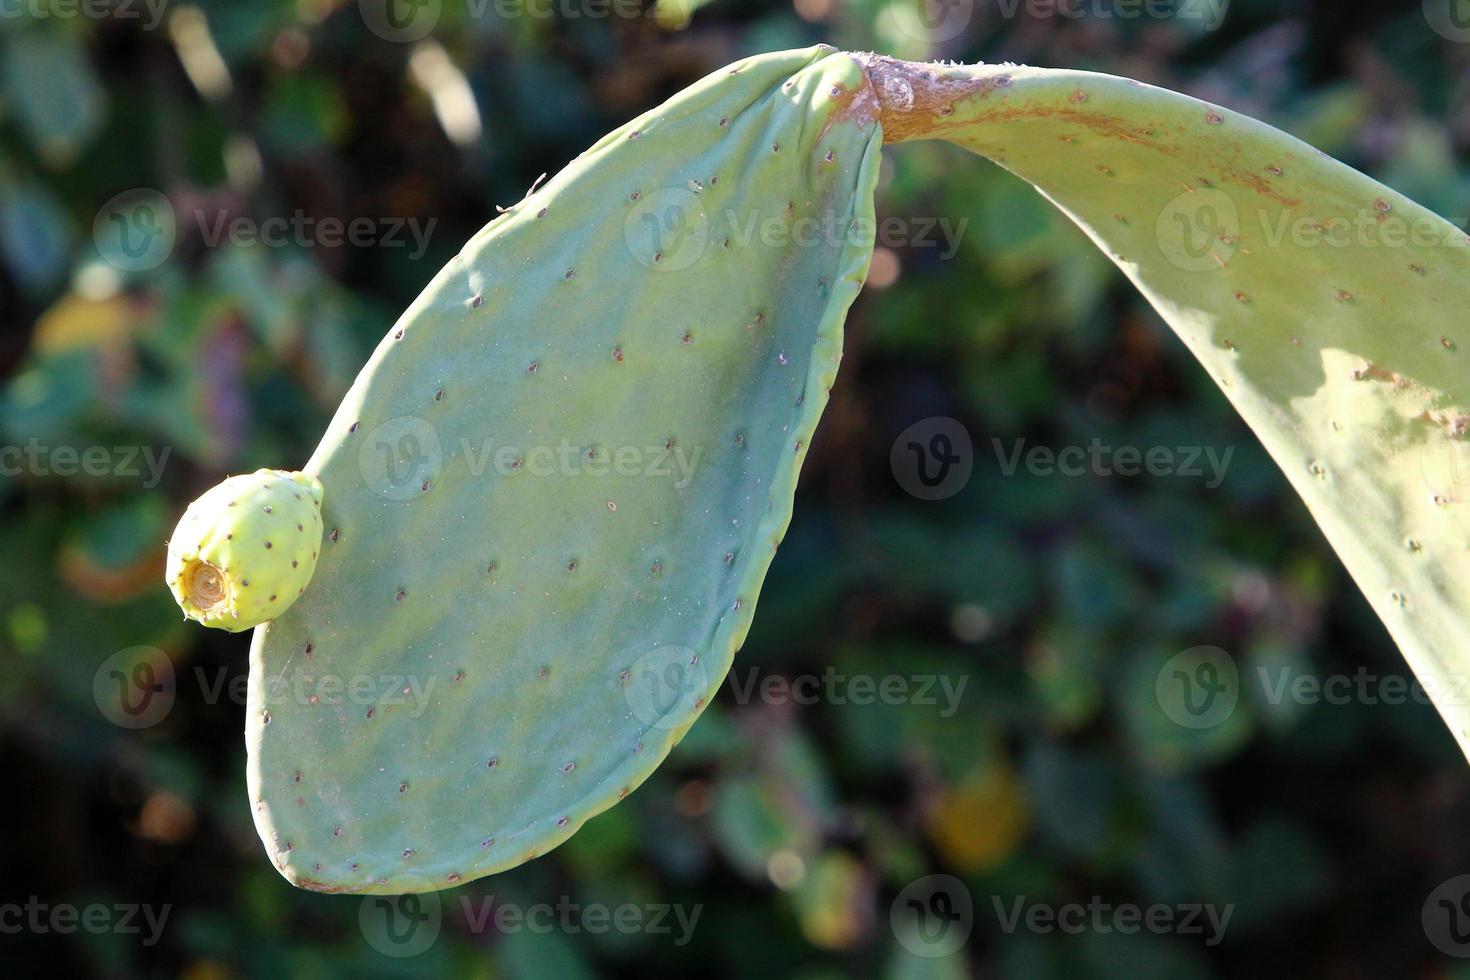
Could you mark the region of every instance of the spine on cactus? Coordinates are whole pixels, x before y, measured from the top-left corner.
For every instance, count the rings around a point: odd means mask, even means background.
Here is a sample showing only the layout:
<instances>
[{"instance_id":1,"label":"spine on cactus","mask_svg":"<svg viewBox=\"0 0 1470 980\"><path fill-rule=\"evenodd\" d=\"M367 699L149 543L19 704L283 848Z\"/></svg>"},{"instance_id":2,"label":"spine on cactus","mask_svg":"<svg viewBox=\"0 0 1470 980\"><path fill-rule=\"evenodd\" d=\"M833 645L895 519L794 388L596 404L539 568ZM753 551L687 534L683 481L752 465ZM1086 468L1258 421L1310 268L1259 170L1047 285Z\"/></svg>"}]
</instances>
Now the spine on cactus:
<instances>
[{"instance_id":1,"label":"spine on cactus","mask_svg":"<svg viewBox=\"0 0 1470 980\"><path fill-rule=\"evenodd\" d=\"M843 318L867 273L872 244L845 231L871 223L880 144L940 138L992 159L1035 187L1088 233L1179 334L1278 461L1425 684L1461 745L1470 751L1470 707L1454 696L1470 644L1464 441L1470 422L1458 319L1470 284L1465 235L1411 201L1263 123L1175 93L1096 73L1007 66L916 65L820 47L758 56L721 70L603 139L473 238L381 340L305 468L319 480L284 474L234 478L189 508L170 546L169 582L187 615L230 630L254 624L246 724L248 789L259 834L287 880L319 891L388 893L439 889L515 866L557 845L648 777L716 694L748 629L763 577L790 519L795 482L840 359ZM1365 225L1378 239L1315 247L1276 231L1302 221L1325 232ZM282 507L311 553L278 551ZM791 234L796 227L838 228L837 236Z\"/></svg>"}]
</instances>

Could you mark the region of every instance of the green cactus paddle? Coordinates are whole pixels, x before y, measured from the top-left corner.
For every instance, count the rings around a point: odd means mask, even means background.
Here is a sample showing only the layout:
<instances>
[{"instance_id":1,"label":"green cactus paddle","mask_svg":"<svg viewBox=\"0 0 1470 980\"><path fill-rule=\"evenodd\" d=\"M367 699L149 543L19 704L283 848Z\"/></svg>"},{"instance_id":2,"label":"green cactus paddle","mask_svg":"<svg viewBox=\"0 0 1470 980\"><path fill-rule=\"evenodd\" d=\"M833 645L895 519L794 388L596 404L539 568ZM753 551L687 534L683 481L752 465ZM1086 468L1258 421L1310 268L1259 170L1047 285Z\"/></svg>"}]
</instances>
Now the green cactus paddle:
<instances>
[{"instance_id":1,"label":"green cactus paddle","mask_svg":"<svg viewBox=\"0 0 1470 980\"><path fill-rule=\"evenodd\" d=\"M875 126L841 118L865 83L853 60L815 49L755 58L722 71L608 136L473 239L380 343L306 468L325 485L323 554L310 590L286 615L257 631L251 658L247 727L249 790L261 835L292 882L324 890L399 892L444 886L514 866L555 846L635 787L657 766L714 694L748 628L761 581L790 518L796 475L838 365L843 318L865 275L871 249L845 232L853 221L870 223L880 140Z\"/></svg>"},{"instance_id":2,"label":"green cactus paddle","mask_svg":"<svg viewBox=\"0 0 1470 980\"><path fill-rule=\"evenodd\" d=\"M1088 232L1182 336L1286 471L1465 746L1470 746L1470 715L1457 695L1468 546L1455 524L1467 491L1455 297L1469 279L1460 231L1399 195L1268 126L1176 94L1105 75L1045 69L914 65L820 48L756 57L713 75L606 138L470 241L381 342L304 471L322 481L324 535L318 567L302 599L254 635L247 711L248 785L258 828L283 875L303 888L355 892L421 892L507 869L550 849L646 779L715 694L748 627L761 581L790 517L796 476L840 359L842 319L867 270L880 143L943 137L997 161L1034 185Z\"/></svg>"},{"instance_id":3,"label":"green cactus paddle","mask_svg":"<svg viewBox=\"0 0 1470 980\"><path fill-rule=\"evenodd\" d=\"M1202 363L1286 474L1400 648L1461 746L1470 755L1470 530L1463 507L1470 506L1470 369L1465 361L1464 311L1470 307L1470 237L1446 220L1310 146L1254 119L1131 80L1084 72L1011 67L923 66L864 56L886 141L940 137L993 160L1029 182L1080 226L1134 283Z\"/></svg>"}]
</instances>

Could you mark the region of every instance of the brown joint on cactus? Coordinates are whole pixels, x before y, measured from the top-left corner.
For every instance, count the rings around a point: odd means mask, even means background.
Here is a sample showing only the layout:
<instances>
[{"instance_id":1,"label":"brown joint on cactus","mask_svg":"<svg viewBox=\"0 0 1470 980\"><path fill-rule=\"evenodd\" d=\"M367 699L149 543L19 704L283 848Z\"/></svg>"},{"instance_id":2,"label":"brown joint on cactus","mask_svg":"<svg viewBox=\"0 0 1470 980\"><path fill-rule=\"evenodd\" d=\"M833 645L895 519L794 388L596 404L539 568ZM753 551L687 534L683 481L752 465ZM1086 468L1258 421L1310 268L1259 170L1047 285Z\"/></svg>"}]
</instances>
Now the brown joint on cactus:
<instances>
[{"instance_id":1,"label":"brown joint on cactus","mask_svg":"<svg viewBox=\"0 0 1470 980\"><path fill-rule=\"evenodd\" d=\"M223 574L220 569L208 562L198 559L192 559L186 565L183 572L183 590L187 599L203 613L209 614L225 607L229 601L229 591Z\"/></svg>"},{"instance_id":2,"label":"brown joint on cactus","mask_svg":"<svg viewBox=\"0 0 1470 980\"><path fill-rule=\"evenodd\" d=\"M864 123L875 121L881 125L885 143L896 143L911 139L937 137L947 127L959 101L975 95L983 97L993 89L1008 87L1012 79L1005 73L988 76L945 76L943 67L903 61L870 53L850 53L861 67L867 83L849 96L834 118L852 118Z\"/></svg>"}]
</instances>

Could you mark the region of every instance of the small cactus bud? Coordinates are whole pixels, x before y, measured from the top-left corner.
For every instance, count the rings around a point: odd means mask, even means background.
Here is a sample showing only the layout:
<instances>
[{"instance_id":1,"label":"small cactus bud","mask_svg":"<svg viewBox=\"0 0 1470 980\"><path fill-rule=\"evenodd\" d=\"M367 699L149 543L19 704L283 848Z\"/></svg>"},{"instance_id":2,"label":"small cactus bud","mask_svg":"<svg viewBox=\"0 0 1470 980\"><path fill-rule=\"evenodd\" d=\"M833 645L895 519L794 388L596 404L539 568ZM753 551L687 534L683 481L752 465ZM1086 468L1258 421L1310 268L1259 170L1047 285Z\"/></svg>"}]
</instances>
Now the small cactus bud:
<instances>
[{"instance_id":1,"label":"small cactus bud","mask_svg":"<svg viewBox=\"0 0 1470 980\"><path fill-rule=\"evenodd\" d=\"M261 469L252 474L229 477L189 505L169 541L166 580L185 617L209 627L239 632L279 617L303 593L315 569L323 531L321 512L323 489L319 479L304 473Z\"/></svg>"}]
</instances>

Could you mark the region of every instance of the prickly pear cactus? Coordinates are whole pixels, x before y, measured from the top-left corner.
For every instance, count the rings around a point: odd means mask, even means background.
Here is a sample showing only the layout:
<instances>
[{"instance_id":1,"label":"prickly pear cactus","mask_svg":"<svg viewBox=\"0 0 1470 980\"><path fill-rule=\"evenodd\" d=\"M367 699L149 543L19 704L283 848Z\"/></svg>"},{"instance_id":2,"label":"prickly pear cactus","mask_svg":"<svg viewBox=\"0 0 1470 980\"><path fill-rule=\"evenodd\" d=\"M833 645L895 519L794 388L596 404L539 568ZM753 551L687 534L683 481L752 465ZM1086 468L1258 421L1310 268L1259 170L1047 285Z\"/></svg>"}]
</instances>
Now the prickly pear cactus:
<instances>
[{"instance_id":1,"label":"prickly pear cactus","mask_svg":"<svg viewBox=\"0 0 1470 980\"><path fill-rule=\"evenodd\" d=\"M1179 334L1281 466L1395 640L1461 746L1470 752L1470 484L1470 337L1463 312L1470 307L1470 239L1458 228L1401 195L1279 130L1221 107L1133 81L1094 73L1017 67L916 65L863 55L873 86L863 114L881 121L887 142L938 137L990 158L1033 185L1088 233Z\"/></svg>"},{"instance_id":2,"label":"prickly pear cactus","mask_svg":"<svg viewBox=\"0 0 1470 980\"><path fill-rule=\"evenodd\" d=\"M880 143L942 137L992 159L1033 184L1091 236L1178 332L1284 468L1467 750L1470 712L1462 695L1469 605L1470 391L1459 318L1470 290L1470 241L1448 222L1289 136L1231 111L1121 78L1049 69L915 65L817 48L756 57L719 72L607 137L475 237L382 340L305 469L326 487L321 565L302 598L254 635L247 711L248 787L258 829L285 877L320 891L399 892L441 888L511 867L554 847L649 776L713 696L747 630L763 576L790 518L795 479L838 365L843 317L867 271Z\"/></svg>"},{"instance_id":3,"label":"prickly pear cactus","mask_svg":"<svg viewBox=\"0 0 1470 980\"><path fill-rule=\"evenodd\" d=\"M169 541L165 579L186 617L207 626L238 632L279 617L304 592L316 566L323 533L321 514L323 487L316 478L300 473L261 469L251 474L231 477L204 494L186 510Z\"/></svg>"},{"instance_id":4,"label":"prickly pear cactus","mask_svg":"<svg viewBox=\"0 0 1470 980\"><path fill-rule=\"evenodd\" d=\"M748 628L760 584L790 518L795 480L840 360L842 320L868 269L871 236L848 234L853 221L870 224L879 145L875 126L854 122L849 111L865 80L859 64L826 48L757 57L723 70L610 135L472 239L382 340L305 468L325 484L326 541L311 589L288 613L257 632L251 654L247 726L249 792L258 828L283 875L300 886L326 891L401 892L443 887L517 865L553 847L634 789L661 761L713 696Z\"/></svg>"}]
</instances>

